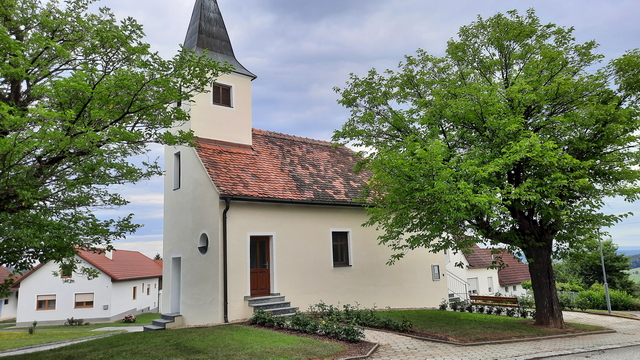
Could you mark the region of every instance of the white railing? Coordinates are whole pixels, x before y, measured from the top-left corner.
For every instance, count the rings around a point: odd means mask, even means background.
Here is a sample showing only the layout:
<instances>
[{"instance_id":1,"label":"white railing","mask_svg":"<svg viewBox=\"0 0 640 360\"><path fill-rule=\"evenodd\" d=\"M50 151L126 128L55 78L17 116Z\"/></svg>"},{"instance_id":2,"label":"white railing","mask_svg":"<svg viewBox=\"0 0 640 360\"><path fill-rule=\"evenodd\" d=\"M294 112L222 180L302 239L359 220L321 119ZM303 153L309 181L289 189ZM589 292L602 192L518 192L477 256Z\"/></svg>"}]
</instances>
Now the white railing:
<instances>
[{"instance_id":1,"label":"white railing","mask_svg":"<svg viewBox=\"0 0 640 360\"><path fill-rule=\"evenodd\" d=\"M468 289L469 284L464 280L449 271L446 271L447 279L448 290L450 295L453 294L454 299L456 297L462 301L469 300L469 296Z\"/></svg>"}]
</instances>

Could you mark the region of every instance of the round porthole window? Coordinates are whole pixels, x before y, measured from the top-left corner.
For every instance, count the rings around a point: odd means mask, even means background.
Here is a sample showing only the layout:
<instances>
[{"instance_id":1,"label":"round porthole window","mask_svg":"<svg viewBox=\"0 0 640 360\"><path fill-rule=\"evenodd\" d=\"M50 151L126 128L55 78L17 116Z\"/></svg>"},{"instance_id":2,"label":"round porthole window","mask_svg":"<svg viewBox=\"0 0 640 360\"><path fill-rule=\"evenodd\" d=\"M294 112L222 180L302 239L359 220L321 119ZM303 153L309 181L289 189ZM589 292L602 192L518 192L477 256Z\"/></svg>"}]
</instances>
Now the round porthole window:
<instances>
[{"instance_id":1,"label":"round porthole window","mask_svg":"<svg viewBox=\"0 0 640 360\"><path fill-rule=\"evenodd\" d=\"M202 233L199 238L198 245L198 249L201 254L205 254L207 252L209 245L209 240L207 234L203 233Z\"/></svg>"}]
</instances>

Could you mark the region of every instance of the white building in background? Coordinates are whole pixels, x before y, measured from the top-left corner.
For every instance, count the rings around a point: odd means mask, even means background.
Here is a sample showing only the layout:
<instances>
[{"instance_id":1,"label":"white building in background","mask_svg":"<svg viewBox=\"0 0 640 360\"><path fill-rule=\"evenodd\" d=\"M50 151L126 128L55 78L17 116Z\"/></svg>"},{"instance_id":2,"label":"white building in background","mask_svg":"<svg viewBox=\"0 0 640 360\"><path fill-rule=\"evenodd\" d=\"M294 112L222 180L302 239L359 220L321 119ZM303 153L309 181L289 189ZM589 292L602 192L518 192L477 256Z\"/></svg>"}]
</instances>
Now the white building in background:
<instances>
[{"instance_id":1,"label":"white building in background","mask_svg":"<svg viewBox=\"0 0 640 360\"><path fill-rule=\"evenodd\" d=\"M63 274L58 264L52 261L35 267L17 280L14 289L19 291L17 310L17 326L25 326L31 324L34 320L43 325L64 323L68 318L82 319L86 322L107 322L120 319L127 314L139 314L145 312L157 312L159 305L159 292L162 286L162 260L153 260L136 251L116 250L100 254L81 250L77 256L82 265L99 270L100 274L97 278L90 280L77 274ZM55 277L54 272L60 274Z\"/></svg>"},{"instance_id":2,"label":"white building in background","mask_svg":"<svg viewBox=\"0 0 640 360\"><path fill-rule=\"evenodd\" d=\"M522 287L522 282L531 280L527 265L511 254L503 251L493 254L491 248L481 248L474 245L468 255L459 251L454 253L448 251L446 270L452 276L448 279L450 291L456 297L460 297L457 290L463 287L456 286L456 282L465 282L464 287L469 295L508 296L520 296L527 293ZM499 265L500 260L506 265L503 269L491 268L495 265ZM455 265L462 263L462 267Z\"/></svg>"},{"instance_id":3,"label":"white building in background","mask_svg":"<svg viewBox=\"0 0 640 360\"><path fill-rule=\"evenodd\" d=\"M16 317L17 307L17 291L12 291L5 297L0 299L0 321L12 319ZM11 278L11 271L4 266L0 265L0 284L6 280Z\"/></svg>"},{"instance_id":4,"label":"white building in background","mask_svg":"<svg viewBox=\"0 0 640 360\"><path fill-rule=\"evenodd\" d=\"M373 227L361 227L367 219L366 211L357 200L368 174L354 174L355 153L345 147L334 147L332 143L261 130L252 129L251 86L256 76L237 62L216 0L197 0L185 40L185 48L199 52L206 48L214 59L230 62L236 71L216 78L209 93L197 95L189 106L192 120L183 126L195 132L197 147L166 147L165 152L164 231L165 287L162 311L181 314L183 325L211 324L242 320L252 316L252 301L273 301L272 306L283 312L306 308L319 302L399 308L436 307L447 295L446 280L441 276L445 266L443 253L433 254L425 249L412 250L393 266L385 265L392 253L390 249L377 243L380 233Z\"/></svg>"}]
</instances>

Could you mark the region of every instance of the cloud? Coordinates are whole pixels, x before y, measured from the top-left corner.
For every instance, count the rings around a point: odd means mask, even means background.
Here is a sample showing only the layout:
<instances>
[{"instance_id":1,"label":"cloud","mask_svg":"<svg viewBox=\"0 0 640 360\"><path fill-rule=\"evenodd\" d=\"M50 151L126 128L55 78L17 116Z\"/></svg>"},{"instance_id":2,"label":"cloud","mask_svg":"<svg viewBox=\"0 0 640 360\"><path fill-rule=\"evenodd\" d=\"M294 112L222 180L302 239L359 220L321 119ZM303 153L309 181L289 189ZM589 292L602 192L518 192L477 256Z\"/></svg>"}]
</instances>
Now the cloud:
<instances>
[{"instance_id":1,"label":"cloud","mask_svg":"<svg viewBox=\"0 0 640 360\"><path fill-rule=\"evenodd\" d=\"M238 60L258 77L253 83L253 125L257 128L320 139L329 140L334 129L340 128L350 113L335 102L339 96L332 91L333 86L344 86L351 73L362 75L374 67L380 70L395 69L405 54L414 54L419 47L437 56L443 55L448 40L456 37L459 27L475 21L478 14L486 18L500 12L516 9L522 14L530 7L534 7L542 23L555 23L561 26L575 26L574 34L579 43L594 39L601 44L599 49L608 59L619 57L625 50L636 47L640 32L640 22L636 20L640 5L637 0L620 0L613 3L597 0L532 0L525 3L511 0L452 0L443 2L418 0L336 0L314 1L284 0L218 0ZM148 43L164 57L172 56L184 38L195 0L104 0L97 5L111 7L118 18L133 16L144 25ZM111 214L134 212L147 226L139 231L141 235L155 233L161 228L162 211L161 207L162 179L151 179L145 186L122 187L123 194L133 203ZM610 230L616 241L632 242L637 227L628 219ZM606 212L617 213L640 210L640 206L615 199L608 202ZM149 159L163 156L162 147L154 147Z\"/></svg>"}]
</instances>

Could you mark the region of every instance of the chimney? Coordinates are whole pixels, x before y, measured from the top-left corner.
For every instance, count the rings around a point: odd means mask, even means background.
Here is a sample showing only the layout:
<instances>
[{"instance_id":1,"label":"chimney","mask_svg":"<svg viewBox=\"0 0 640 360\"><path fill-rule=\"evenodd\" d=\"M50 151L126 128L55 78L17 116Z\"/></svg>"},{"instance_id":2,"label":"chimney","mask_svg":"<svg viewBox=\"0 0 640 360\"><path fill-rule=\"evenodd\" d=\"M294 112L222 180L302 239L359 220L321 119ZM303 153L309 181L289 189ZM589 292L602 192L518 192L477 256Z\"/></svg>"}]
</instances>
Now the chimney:
<instances>
[{"instance_id":1,"label":"chimney","mask_svg":"<svg viewBox=\"0 0 640 360\"><path fill-rule=\"evenodd\" d=\"M109 250L108 249L105 253L105 255L108 259L112 260L113 256L113 251Z\"/></svg>"}]
</instances>

